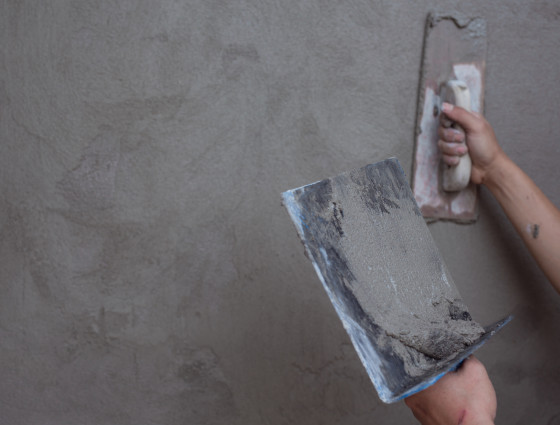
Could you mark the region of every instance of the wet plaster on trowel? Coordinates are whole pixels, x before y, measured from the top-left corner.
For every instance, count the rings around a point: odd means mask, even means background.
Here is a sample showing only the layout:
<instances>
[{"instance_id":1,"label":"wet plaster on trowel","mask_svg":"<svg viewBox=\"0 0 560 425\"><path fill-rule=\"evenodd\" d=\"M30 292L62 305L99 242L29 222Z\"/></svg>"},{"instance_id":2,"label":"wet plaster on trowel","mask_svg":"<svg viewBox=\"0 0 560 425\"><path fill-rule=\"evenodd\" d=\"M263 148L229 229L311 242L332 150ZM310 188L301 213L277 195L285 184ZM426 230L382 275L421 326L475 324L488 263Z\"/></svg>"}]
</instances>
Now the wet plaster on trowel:
<instances>
[{"instance_id":1,"label":"wet plaster on trowel","mask_svg":"<svg viewBox=\"0 0 560 425\"><path fill-rule=\"evenodd\" d=\"M484 329L472 319L455 286L425 224L397 162L389 161L351 172L296 191L297 202L303 209L295 214L301 216L314 214L313 220L305 220L300 230L312 257L317 258L314 244L320 244L318 262L313 262L330 297L366 366L378 360L378 354L385 358L396 356L409 377L421 376L436 370L439 362L450 361L472 344L484 333ZM369 338L377 353L370 351L363 338ZM293 209L294 202L290 202L288 209ZM370 375L379 376L375 370Z\"/></svg>"},{"instance_id":2,"label":"wet plaster on trowel","mask_svg":"<svg viewBox=\"0 0 560 425\"><path fill-rule=\"evenodd\" d=\"M387 202L387 215L391 214L392 220L376 220L363 205L363 193L355 192L346 195L344 213L346 219L341 222L341 229L345 236L342 240L343 251L347 252L347 260L357 282L368 282L369 285L354 285L352 289L366 314L371 316L385 331L388 336L422 354L414 357L417 362L406 364L408 374L414 376L433 366L434 360L450 359L472 344L484 333L484 329L472 319L445 267L441 262L437 249L427 250L425 240L430 236L426 227L408 220L408 208L394 208ZM360 222L367 213L376 224L375 233L363 231L367 223ZM375 239L386 238L386 248L373 253L371 247L379 246ZM371 257L365 262L363 253L369 251ZM436 280L426 280L425 276L441 276ZM399 344L395 344L396 350L401 351ZM391 239L381 235L395 235ZM375 292L371 291L371 286L375 286Z\"/></svg>"}]
</instances>

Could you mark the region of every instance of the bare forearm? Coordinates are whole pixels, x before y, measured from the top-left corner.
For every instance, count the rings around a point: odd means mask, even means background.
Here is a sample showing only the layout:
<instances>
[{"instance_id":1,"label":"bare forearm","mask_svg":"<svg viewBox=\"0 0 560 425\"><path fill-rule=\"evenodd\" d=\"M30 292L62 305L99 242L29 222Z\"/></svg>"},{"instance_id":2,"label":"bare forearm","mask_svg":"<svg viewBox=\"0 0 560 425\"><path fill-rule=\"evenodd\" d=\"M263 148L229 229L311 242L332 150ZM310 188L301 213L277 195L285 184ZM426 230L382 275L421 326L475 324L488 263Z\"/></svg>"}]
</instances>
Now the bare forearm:
<instances>
[{"instance_id":1,"label":"bare forearm","mask_svg":"<svg viewBox=\"0 0 560 425\"><path fill-rule=\"evenodd\" d=\"M498 201L540 267L557 291L560 292L560 212L525 173L505 155L502 155L483 181Z\"/></svg>"}]
</instances>

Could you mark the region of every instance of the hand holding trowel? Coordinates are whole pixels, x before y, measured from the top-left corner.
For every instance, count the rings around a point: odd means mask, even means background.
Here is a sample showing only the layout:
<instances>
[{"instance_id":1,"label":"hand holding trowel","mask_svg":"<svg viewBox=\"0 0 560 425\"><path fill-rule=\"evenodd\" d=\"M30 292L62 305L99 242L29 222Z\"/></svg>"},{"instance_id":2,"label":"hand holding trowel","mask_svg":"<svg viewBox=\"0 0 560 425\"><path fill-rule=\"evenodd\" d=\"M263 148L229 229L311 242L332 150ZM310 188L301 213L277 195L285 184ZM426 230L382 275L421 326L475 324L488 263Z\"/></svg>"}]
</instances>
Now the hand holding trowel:
<instances>
[{"instance_id":1,"label":"hand holding trowel","mask_svg":"<svg viewBox=\"0 0 560 425\"><path fill-rule=\"evenodd\" d=\"M445 117L441 117L441 104L446 101L474 112L482 112L483 106L486 48L486 32L485 21L480 18L470 18L457 14L435 14L430 14L427 21L418 102L413 178L412 185L415 198L423 215L428 221L443 220L451 220L464 223L471 223L476 220L478 192L476 185L470 183L471 162L468 155L464 155L457 166L448 166L441 161L442 157L437 145L438 141L437 130L441 119L446 123Z\"/></svg>"}]
</instances>

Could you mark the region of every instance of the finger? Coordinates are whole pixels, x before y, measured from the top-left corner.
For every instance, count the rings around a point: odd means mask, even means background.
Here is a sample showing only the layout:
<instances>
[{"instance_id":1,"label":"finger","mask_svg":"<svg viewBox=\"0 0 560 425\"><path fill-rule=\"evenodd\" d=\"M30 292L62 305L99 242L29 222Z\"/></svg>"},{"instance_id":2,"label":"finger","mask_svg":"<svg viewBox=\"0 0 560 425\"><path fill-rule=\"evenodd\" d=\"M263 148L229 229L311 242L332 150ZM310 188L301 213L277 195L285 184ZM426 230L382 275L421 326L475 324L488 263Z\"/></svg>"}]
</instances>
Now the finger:
<instances>
[{"instance_id":1,"label":"finger","mask_svg":"<svg viewBox=\"0 0 560 425\"><path fill-rule=\"evenodd\" d=\"M460 107L458 107L448 103L442 103L442 112L451 120L456 122L468 132L473 131L480 129L481 123L484 119L479 115L468 111Z\"/></svg>"},{"instance_id":2,"label":"finger","mask_svg":"<svg viewBox=\"0 0 560 425\"><path fill-rule=\"evenodd\" d=\"M452 166L456 165L459 163L460 159L458 156L455 156L443 154L442 157L442 161L446 164Z\"/></svg>"},{"instance_id":3,"label":"finger","mask_svg":"<svg viewBox=\"0 0 560 425\"><path fill-rule=\"evenodd\" d=\"M453 121L449 119L446 115L442 113L440 116L440 122L441 126L445 128L449 128L453 125Z\"/></svg>"},{"instance_id":4,"label":"finger","mask_svg":"<svg viewBox=\"0 0 560 425\"><path fill-rule=\"evenodd\" d=\"M445 128L441 126L438 129L438 136L443 140L447 142L464 143L465 139L465 132L461 129Z\"/></svg>"},{"instance_id":5,"label":"finger","mask_svg":"<svg viewBox=\"0 0 560 425\"><path fill-rule=\"evenodd\" d=\"M438 140L438 147L443 154L454 156L462 156L466 154L468 150L467 146L462 143L449 143L443 140Z\"/></svg>"}]
</instances>

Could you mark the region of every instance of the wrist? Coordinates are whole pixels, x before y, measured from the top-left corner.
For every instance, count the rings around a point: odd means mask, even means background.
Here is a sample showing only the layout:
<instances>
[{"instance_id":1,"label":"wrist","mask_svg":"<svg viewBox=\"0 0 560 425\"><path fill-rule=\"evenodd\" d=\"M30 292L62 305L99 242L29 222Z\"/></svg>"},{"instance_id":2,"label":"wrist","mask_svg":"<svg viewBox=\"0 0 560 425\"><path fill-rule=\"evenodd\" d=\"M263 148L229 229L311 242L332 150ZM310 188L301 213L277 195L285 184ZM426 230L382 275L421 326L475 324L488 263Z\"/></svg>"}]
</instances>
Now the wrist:
<instances>
[{"instance_id":1,"label":"wrist","mask_svg":"<svg viewBox=\"0 0 560 425\"><path fill-rule=\"evenodd\" d=\"M513 163L505 153L501 151L487 168L484 173L481 183L485 185L490 189L495 189L499 187L505 180L509 170L513 164Z\"/></svg>"}]
</instances>

